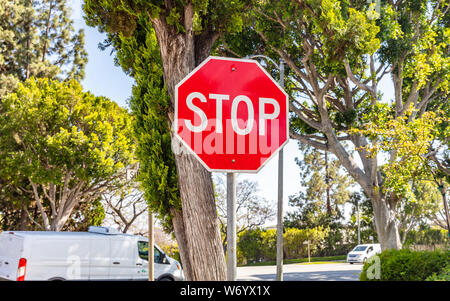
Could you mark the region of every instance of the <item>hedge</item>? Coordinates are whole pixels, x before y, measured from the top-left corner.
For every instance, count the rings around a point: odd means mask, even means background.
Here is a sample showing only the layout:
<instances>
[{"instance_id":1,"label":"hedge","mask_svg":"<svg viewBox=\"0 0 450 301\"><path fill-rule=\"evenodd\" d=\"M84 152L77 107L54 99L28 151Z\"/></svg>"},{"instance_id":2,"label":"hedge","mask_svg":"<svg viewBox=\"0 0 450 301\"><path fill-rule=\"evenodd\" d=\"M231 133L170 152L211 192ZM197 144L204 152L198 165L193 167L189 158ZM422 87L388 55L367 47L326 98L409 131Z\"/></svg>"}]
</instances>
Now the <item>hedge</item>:
<instances>
[{"instance_id":1,"label":"hedge","mask_svg":"<svg viewBox=\"0 0 450 301\"><path fill-rule=\"evenodd\" d=\"M450 264L449 264L438 274L435 273L427 278L426 280L429 281L450 281Z\"/></svg>"},{"instance_id":2,"label":"hedge","mask_svg":"<svg viewBox=\"0 0 450 301\"><path fill-rule=\"evenodd\" d=\"M443 229L435 229L429 228L431 229L412 230L406 234L406 238L404 244L405 246L410 245L442 245L448 243L449 240L448 231Z\"/></svg>"},{"instance_id":3,"label":"hedge","mask_svg":"<svg viewBox=\"0 0 450 301\"><path fill-rule=\"evenodd\" d=\"M433 275L439 275L450 263L450 251L413 251L406 249L400 250L386 250L378 255L379 260L369 260L364 266L360 276L361 281L377 280L386 281L423 281ZM379 270L379 279L369 279L369 275L376 275L376 264L380 263ZM368 274L369 267L371 269Z\"/></svg>"},{"instance_id":4,"label":"hedge","mask_svg":"<svg viewBox=\"0 0 450 301\"><path fill-rule=\"evenodd\" d=\"M240 254L239 259L239 264L247 263L276 260L276 248L277 234L275 229L264 230L258 229L248 230L241 233L238 238L237 247ZM324 248L325 238L329 231L329 228L318 227L311 229L306 229L286 228L283 237L284 244L283 245L285 259L294 259L303 258L308 256L308 246L306 242L309 240L310 244L310 255L313 256L317 255L317 251Z\"/></svg>"}]
</instances>

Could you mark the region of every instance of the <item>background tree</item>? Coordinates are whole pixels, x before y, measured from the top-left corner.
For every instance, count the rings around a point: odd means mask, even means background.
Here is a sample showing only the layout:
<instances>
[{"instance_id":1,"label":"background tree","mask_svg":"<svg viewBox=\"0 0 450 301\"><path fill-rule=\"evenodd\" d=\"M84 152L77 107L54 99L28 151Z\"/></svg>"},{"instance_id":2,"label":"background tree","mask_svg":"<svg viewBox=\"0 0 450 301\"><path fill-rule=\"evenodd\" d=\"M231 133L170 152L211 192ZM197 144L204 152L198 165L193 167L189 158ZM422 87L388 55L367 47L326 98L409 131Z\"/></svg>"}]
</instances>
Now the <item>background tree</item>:
<instances>
[{"instance_id":1,"label":"background tree","mask_svg":"<svg viewBox=\"0 0 450 301\"><path fill-rule=\"evenodd\" d=\"M254 1L145 1L129 1L111 0L107 1L85 0L83 8L86 14L87 23L109 33L109 40L115 48L120 48L116 38L122 36L128 37L136 34L140 21L144 20L145 28L153 28L156 38L160 55L161 68L168 99L165 119L170 130L170 141L173 149L177 150L174 154L181 204L175 204L175 198L165 199L165 211L171 208L170 217L180 250L181 259L185 268L187 280L225 280L225 262L220 240L217 213L214 201L214 192L210 173L195 159L175 137L171 128L174 114L174 86L179 82L208 56L219 35L226 32L239 31L242 27L241 15ZM148 201L154 197L151 190L146 197ZM144 47L143 40L139 40L137 46ZM164 166L171 166L171 162L166 162ZM156 48L151 46L149 51Z\"/></svg>"},{"instance_id":2,"label":"background tree","mask_svg":"<svg viewBox=\"0 0 450 301\"><path fill-rule=\"evenodd\" d=\"M64 0L4 0L0 4L0 98L14 90L17 84L33 76L63 79L68 79L72 78L80 80L84 77L84 69L87 62L87 54L84 48L84 34L83 30L75 32L68 2Z\"/></svg>"},{"instance_id":3,"label":"background tree","mask_svg":"<svg viewBox=\"0 0 450 301\"><path fill-rule=\"evenodd\" d=\"M127 233L139 217L148 211L148 207L143 197L143 194L138 185L134 180L129 181L122 187L114 191L108 191L103 194L102 199L105 204L105 214L114 226L116 228L123 233Z\"/></svg>"},{"instance_id":4,"label":"background tree","mask_svg":"<svg viewBox=\"0 0 450 301\"><path fill-rule=\"evenodd\" d=\"M373 215L373 210L371 200L364 195L364 193L358 192L353 192L350 199L350 204L352 205L350 215L350 219L348 223L347 232L348 239L352 242L352 246L355 246L358 242L358 226L357 215L359 211L360 233L360 243L374 243L378 241L377 236Z\"/></svg>"},{"instance_id":5,"label":"background tree","mask_svg":"<svg viewBox=\"0 0 450 301\"><path fill-rule=\"evenodd\" d=\"M14 91L18 83L32 77L40 77L57 78L63 80L71 78L81 80L84 76L84 69L87 62L87 54L84 48L84 30L74 31L73 22L70 18L70 9L66 0L7 0L0 3L0 101L8 93ZM0 208L4 217L2 225L8 229L32 230L34 226L29 220L24 206L32 196L9 189L10 184L0 177ZM29 214L37 213L28 208ZM27 185L25 181L22 185Z\"/></svg>"},{"instance_id":6,"label":"background tree","mask_svg":"<svg viewBox=\"0 0 450 301\"><path fill-rule=\"evenodd\" d=\"M74 208L73 212L70 217L65 224L62 230L67 231L71 231L84 232L88 231L89 226L101 226L103 223L106 216L106 211L102 203L100 198L90 202L81 202ZM36 216L32 218L35 220L39 219L38 213L40 212L36 211ZM37 230L43 230L36 226L34 229Z\"/></svg>"},{"instance_id":7,"label":"background tree","mask_svg":"<svg viewBox=\"0 0 450 301\"><path fill-rule=\"evenodd\" d=\"M80 84L75 79L66 83L47 79L30 79L23 84L19 84L17 90L4 98L1 107L3 113L0 117L0 177L10 184L8 189L13 189L20 193L31 195L32 206L36 207L39 214L39 219L33 218L27 209L28 218L42 230L61 231L79 204L97 201L105 190L114 189L122 183L127 168L134 164L134 143L131 125L131 118L127 111L104 97L96 97L88 92L83 92Z\"/></svg>"},{"instance_id":8,"label":"background tree","mask_svg":"<svg viewBox=\"0 0 450 301\"><path fill-rule=\"evenodd\" d=\"M432 219L433 223L442 229L449 231L448 225L446 220L447 216L447 211L443 204L444 203L441 203L437 212L436 212L432 215ZM442 196L445 197L448 195L449 189L449 185L445 182L444 182L441 189L438 185L438 189L440 190Z\"/></svg>"},{"instance_id":9,"label":"background tree","mask_svg":"<svg viewBox=\"0 0 450 301\"><path fill-rule=\"evenodd\" d=\"M321 226L329 229L326 238L326 252L334 253L337 246L344 243L344 205L350 201L351 194L350 189L354 183L351 177L344 173L338 160L331 154L325 151L321 151L300 143L299 147L303 154L303 158L296 158L296 163L300 167L301 187L305 187L306 191L300 191L297 195L289 196L289 205L295 210L288 213L284 223L285 227L292 227L300 229L310 229Z\"/></svg>"},{"instance_id":10,"label":"background tree","mask_svg":"<svg viewBox=\"0 0 450 301\"><path fill-rule=\"evenodd\" d=\"M386 110L385 106L380 108L376 114L367 114L368 122L365 123L364 128L351 131L372 136L371 143L363 148L370 154L395 152L397 159L380 166L384 175L386 189L397 195L410 204L399 202L399 211L404 215L399 217L401 230L408 232L418 222L432 214L438 209L437 205L431 197L433 185L438 188L437 192L443 204L444 218L448 226L450 219L446 202L446 190L443 183L450 180L450 175L446 174L445 169L438 158L440 148L444 148L444 157L447 150L445 143L450 134L449 113L441 110L424 112L421 116L410 120L415 111L412 107L401 117L393 118ZM427 190L425 197L423 189ZM406 236L402 236L403 241Z\"/></svg>"},{"instance_id":11,"label":"background tree","mask_svg":"<svg viewBox=\"0 0 450 301\"><path fill-rule=\"evenodd\" d=\"M423 181L421 182L416 182L412 184L412 192L414 195L414 200L406 199L402 199L399 204L398 212L399 222L399 227L402 243L405 243L406 238L409 231L418 229L419 227L429 225L442 206L442 196L434 183L427 181Z\"/></svg>"},{"instance_id":12,"label":"background tree","mask_svg":"<svg viewBox=\"0 0 450 301\"><path fill-rule=\"evenodd\" d=\"M378 237L383 249L401 247L396 209L401 196L389 186L395 182L388 181L380 168L379 158L365 148L378 136L367 133L349 131L354 128L361 129L368 120L364 120L364 112L386 112L395 119L403 118L412 106L414 110L406 121L411 122L433 109L429 105L434 101L445 101L448 97L449 78L448 23L449 2L440 1L390 1L382 3L380 13L375 10L375 4L370 4L366 1L304 0L300 1L262 1L250 16L248 23L251 34L244 30L242 35L229 35L224 49L230 48L235 54L244 55L251 51L264 49L266 54L276 59L282 58L290 68L287 84L291 97L290 111L295 115L291 120L291 138L321 150L333 153L347 171L361 187L372 202ZM382 101L379 83L389 73L394 87L394 99L387 104ZM403 159L394 148L387 152L389 166ZM244 44L242 38L257 36L253 43ZM409 165L396 165L407 173ZM349 153L356 150L357 160ZM382 111L383 105L388 107Z\"/></svg>"},{"instance_id":13,"label":"background tree","mask_svg":"<svg viewBox=\"0 0 450 301\"><path fill-rule=\"evenodd\" d=\"M299 143L299 146L303 153L303 159L297 158L295 160L300 169L301 187L305 187L306 191L290 197L289 202L292 207L300 209L298 213L290 213L286 223L291 227L313 227L319 225L328 225L332 221L338 221L343 218L343 205L350 200L350 193L349 189L354 183L351 177L342 172L340 162L330 154L324 151L317 150L304 144Z\"/></svg>"},{"instance_id":14,"label":"background tree","mask_svg":"<svg viewBox=\"0 0 450 301\"><path fill-rule=\"evenodd\" d=\"M247 230L252 230L263 226L274 218L276 214L274 206L264 198L257 195L259 189L257 182L255 182L245 179L241 181L237 181L236 192L236 213L237 235ZM214 177L214 184L219 220L221 224L222 244L225 253L226 253L227 235L227 211L226 188L226 183L224 178L221 174Z\"/></svg>"}]
</instances>

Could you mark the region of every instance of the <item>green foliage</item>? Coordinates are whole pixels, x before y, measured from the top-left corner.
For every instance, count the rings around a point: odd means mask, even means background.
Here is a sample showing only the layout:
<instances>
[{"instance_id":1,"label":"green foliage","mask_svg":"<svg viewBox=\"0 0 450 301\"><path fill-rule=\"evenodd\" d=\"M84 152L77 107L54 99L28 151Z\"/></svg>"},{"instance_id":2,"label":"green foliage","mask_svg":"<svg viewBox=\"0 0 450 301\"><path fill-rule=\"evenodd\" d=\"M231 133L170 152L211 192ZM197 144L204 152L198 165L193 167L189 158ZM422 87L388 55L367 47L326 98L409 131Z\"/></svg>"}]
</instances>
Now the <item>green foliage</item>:
<instances>
[{"instance_id":1,"label":"green foliage","mask_svg":"<svg viewBox=\"0 0 450 301\"><path fill-rule=\"evenodd\" d=\"M74 209L74 213L73 213L71 218L66 224L63 228L63 231L79 231L83 232L88 230L89 226L101 226L105 217L105 209L102 204L100 198L92 202L86 202L80 203L78 207Z\"/></svg>"},{"instance_id":2,"label":"green foliage","mask_svg":"<svg viewBox=\"0 0 450 301\"><path fill-rule=\"evenodd\" d=\"M448 231L443 229L424 228L424 229L413 230L407 233L405 241L405 245L409 245L413 244L420 245L444 245L449 242Z\"/></svg>"},{"instance_id":3,"label":"green foliage","mask_svg":"<svg viewBox=\"0 0 450 301\"><path fill-rule=\"evenodd\" d=\"M413 229L418 231L421 229L428 229L430 221L437 220L436 216L443 205L442 196L438 189L437 185L429 181L418 181L411 184L412 192L414 195L414 199L404 198L401 199L398 205L398 211L399 229L402 239L406 244L415 243L414 240L408 240L409 234L410 236L409 230Z\"/></svg>"},{"instance_id":4,"label":"green foliage","mask_svg":"<svg viewBox=\"0 0 450 301\"><path fill-rule=\"evenodd\" d=\"M137 20L135 31L128 37L120 34L114 41L118 50L117 57L123 69L135 77L136 83L133 88L133 94L129 102L133 117L133 128L137 143L136 155L139 160L139 172L137 180L141 183L145 198L153 212L157 213L159 218L163 223L165 230L170 232L172 227L171 221L172 217L171 209L181 210L181 202L178 189L178 181L174 157L171 151L171 140L169 124L167 118L170 101L163 80L163 74L158 46L155 34L146 17L142 17Z\"/></svg>"},{"instance_id":5,"label":"green foliage","mask_svg":"<svg viewBox=\"0 0 450 301\"><path fill-rule=\"evenodd\" d=\"M70 172L79 180L87 183L112 176L125 167L134 163L133 153L134 149L131 128L131 119L126 110L121 108L115 103L103 97L96 97L89 93L83 92L80 84L73 80L66 83L61 83L55 80L41 79L31 79L19 85L16 92L7 96L2 103L2 109L3 113L0 117L0 146L2 150L0 158L1 166L1 176L14 183L21 180L24 175L37 183L52 183L61 184L65 175Z\"/></svg>"},{"instance_id":6,"label":"green foliage","mask_svg":"<svg viewBox=\"0 0 450 301\"><path fill-rule=\"evenodd\" d=\"M238 236L237 248L242 257L241 262L245 261L250 263L255 262L276 260L276 241L277 234L275 229L262 230L258 228L256 229L243 231ZM310 252L311 256L316 255L325 242L325 239L329 231L329 228L318 227L310 229L306 229L286 228L283 237L283 241L284 257L287 259L294 259L303 258L308 256L308 246L305 242L309 241L310 245Z\"/></svg>"},{"instance_id":7,"label":"green foliage","mask_svg":"<svg viewBox=\"0 0 450 301\"><path fill-rule=\"evenodd\" d=\"M352 241L355 246L358 242L357 235L357 204L359 208L360 226L360 241L364 243L370 243L368 242L378 241L374 223L373 209L371 201L364 195L360 193L352 193L350 204L351 202L352 208L351 215L347 230L347 235L350 235L350 241Z\"/></svg>"},{"instance_id":8,"label":"green foliage","mask_svg":"<svg viewBox=\"0 0 450 301\"><path fill-rule=\"evenodd\" d=\"M167 244L159 245L164 252L166 254L170 257L178 261L179 262L181 262L180 255L178 247L179 246L175 243L171 243L173 244Z\"/></svg>"},{"instance_id":9,"label":"green foliage","mask_svg":"<svg viewBox=\"0 0 450 301\"><path fill-rule=\"evenodd\" d=\"M175 32L185 32L184 14L186 7L192 3L194 16L194 32L198 34L209 31L222 32L237 32L241 30L243 25L242 13L256 1L243 0L223 1L195 0L197 1L187 2L175 0L171 1L146 1L136 0L132 1L110 0L103 1L95 0L84 0L83 10L86 14L86 21L89 26L98 27L101 32L107 32L111 34L116 34L120 33L126 36L131 36L138 26L139 20L142 16L147 16L153 19L160 19L172 26Z\"/></svg>"},{"instance_id":10,"label":"green foliage","mask_svg":"<svg viewBox=\"0 0 450 301\"><path fill-rule=\"evenodd\" d=\"M438 274L439 273L434 273L425 280L427 281L450 281L450 264L449 264Z\"/></svg>"},{"instance_id":11,"label":"green foliage","mask_svg":"<svg viewBox=\"0 0 450 301\"><path fill-rule=\"evenodd\" d=\"M449 78L449 68L450 58L448 50L448 46L450 37L450 30L445 25L445 19L449 16L443 14L448 7L449 3L441 3L437 4L432 1L407 1L397 6L395 10L391 5L384 5L381 9L381 16L379 24L381 28L380 33L380 37L385 42L381 45L380 52L382 61L390 62L394 64L399 61L405 62L403 78L409 81L418 81L418 89L424 87L427 82L433 82L437 81L439 89L444 89L448 94ZM429 9L433 6L434 10Z\"/></svg>"},{"instance_id":12,"label":"green foliage","mask_svg":"<svg viewBox=\"0 0 450 301\"><path fill-rule=\"evenodd\" d=\"M439 134L439 130L435 125L443 122L445 118L441 112L425 112L421 117L410 120L410 117L414 110L412 106L404 116L394 118L389 112L388 107L379 105L385 109L377 112L371 112L370 115L365 117L369 122L365 123L363 129L351 129L351 133L364 135L372 137L371 143L361 148L374 156L379 153L390 153L395 150L396 156L390 158L389 163L383 166L383 170L385 177L385 182L384 186L385 192L392 191L411 200L416 200L411 188L411 181L416 180L429 179L433 177L433 171L429 164L432 163L424 159L432 144Z\"/></svg>"},{"instance_id":13,"label":"green foliage","mask_svg":"<svg viewBox=\"0 0 450 301\"><path fill-rule=\"evenodd\" d=\"M245 35L232 35L221 44L225 54L240 56L251 54L265 54L276 61L280 58L284 59L288 67L286 78L286 91L290 94L291 106L291 136L304 143L321 150L325 149L335 154L351 175L363 188L366 195L372 199L374 208L378 201L397 203L399 199L414 201L414 194L410 185L411 180L448 176L448 131L440 128L448 125L448 108L441 113L437 110L448 105L448 79L449 75L448 26L449 22L448 1L423 0L419 1L382 2L380 14L375 11L375 5L365 1L328 0L274 1L262 1L248 16L248 30L253 32L259 37L255 42L245 43L245 37L253 36L244 29ZM395 99L385 102L382 98L381 80L389 76L393 82ZM365 128L371 122L390 129L383 132ZM384 241L383 229L387 229L391 220L386 219L378 229L380 236ZM381 154L388 155L389 162L380 169ZM435 150L442 163L426 155ZM395 216L395 206L390 206L388 216ZM242 38L243 41L230 42L230 38ZM384 150L379 139L385 139ZM360 156L355 161L352 154ZM361 131L347 131L353 128ZM407 112L412 104L412 111ZM384 219L378 215L377 220Z\"/></svg>"},{"instance_id":14,"label":"green foliage","mask_svg":"<svg viewBox=\"0 0 450 301\"><path fill-rule=\"evenodd\" d=\"M339 221L342 217L341 207L350 200L350 194L348 189L353 183L352 179L347 175L342 172L341 167L338 160L329 153L325 153L302 144L298 145L303 154L303 159L296 158L296 163L300 168L301 186L306 187L306 191L290 197L289 202L290 206L297 208L297 211L288 215L287 223L292 227L304 228L305 227L313 227L321 225L325 226L329 226L331 222Z\"/></svg>"},{"instance_id":15,"label":"green foliage","mask_svg":"<svg viewBox=\"0 0 450 301\"><path fill-rule=\"evenodd\" d=\"M84 70L87 60L87 54L84 48L84 34L83 30L76 32L73 27L73 22L70 18L70 9L67 1L61 0L46 1L42 0L32 1L19 0L15 1L0 1L0 43L1 47L0 56L0 98L14 90L17 84L33 76L64 79L74 78L80 81L84 76Z\"/></svg>"},{"instance_id":16,"label":"green foliage","mask_svg":"<svg viewBox=\"0 0 450 301\"><path fill-rule=\"evenodd\" d=\"M247 260L247 262L251 262L258 261L262 260L264 257L261 246L262 246L262 240L261 236L262 234L262 230L258 228L259 229L249 230L242 232L238 235L237 247L240 252Z\"/></svg>"},{"instance_id":17,"label":"green foliage","mask_svg":"<svg viewBox=\"0 0 450 301\"><path fill-rule=\"evenodd\" d=\"M381 267L380 280L383 281L421 281L425 280L431 275L440 273L443 268L450 263L450 251L412 251L405 249L400 250L387 250L378 255L380 260ZM366 263L360 275L360 281L369 281L367 274L367 270L377 261Z\"/></svg>"},{"instance_id":18,"label":"green foliage","mask_svg":"<svg viewBox=\"0 0 450 301\"><path fill-rule=\"evenodd\" d=\"M83 92L80 84L76 81L61 82L54 80L33 78L17 86L16 92L6 96L1 103L0 128L0 178L9 184L3 188L5 193L14 194L21 194L28 197L27 204L33 199L38 205L41 201L45 209L38 209L45 223L44 211L51 217L53 223L58 216L69 216L80 201L95 202L105 189L120 186L125 169L135 164L134 153L134 142L132 132L132 119L127 110L120 107L115 103L103 97L97 97L88 92ZM100 223L102 207L94 205L82 208L82 215L93 223ZM53 230L60 230L59 226L54 226Z\"/></svg>"},{"instance_id":19,"label":"green foliage","mask_svg":"<svg viewBox=\"0 0 450 301\"><path fill-rule=\"evenodd\" d=\"M299 143L299 147L303 154L303 158L296 158L296 162L299 166L301 171L301 186L306 188L306 191L301 191L297 194L289 197L289 205L295 209L295 210L288 213L284 223L285 227L293 227L301 229L311 229L320 226L328 229L325 236L324 244L319 246L320 254L325 255L346 252L339 248L343 243L344 238L343 234L346 230L343 221L343 214L342 212L344 204L350 201L351 196L349 189L353 183L352 179L347 175L342 172L341 167L338 160L329 153L325 155L325 153Z\"/></svg>"},{"instance_id":20,"label":"green foliage","mask_svg":"<svg viewBox=\"0 0 450 301\"><path fill-rule=\"evenodd\" d=\"M309 240L310 248L310 254L316 254L317 250L324 244L330 228L317 227L317 228L308 229L304 229L288 228L283 235L284 248L285 258L292 259L304 257L308 257L307 243Z\"/></svg>"},{"instance_id":21,"label":"green foliage","mask_svg":"<svg viewBox=\"0 0 450 301\"><path fill-rule=\"evenodd\" d=\"M268 230L261 232L261 243L260 248L262 249L263 257L264 255L264 260L272 260L276 259L276 249L277 233L276 229L268 229Z\"/></svg>"},{"instance_id":22,"label":"green foliage","mask_svg":"<svg viewBox=\"0 0 450 301\"><path fill-rule=\"evenodd\" d=\"M171 39L186 32L185 25L192 22L196 47L204 47L202 38L225 32L237 32L242 29L243 23L241 16L245 9L251 5L252 1L218 1L198 0L190 2L178 1L155 1L85 0L83 7L87 24L97 28L102 32L107 32L108 36L107 44L111 44L117 52L117 59L124 70L136 79L136 84L133 88L133 95L130 101L130 106L135 117L134 130L138 142L137 153L140 163L140 173L138 177L144 191L144 196L152 210L158 214L166 231L172 231L172 210L181 210L181 203L178 188L178 180L174 157L171 151L170 119L173 109L165 86L158 42L155 35L156 24L160 24L159 29L165 28L166 32L161 33Z\"/></svg>"}]
</instances>

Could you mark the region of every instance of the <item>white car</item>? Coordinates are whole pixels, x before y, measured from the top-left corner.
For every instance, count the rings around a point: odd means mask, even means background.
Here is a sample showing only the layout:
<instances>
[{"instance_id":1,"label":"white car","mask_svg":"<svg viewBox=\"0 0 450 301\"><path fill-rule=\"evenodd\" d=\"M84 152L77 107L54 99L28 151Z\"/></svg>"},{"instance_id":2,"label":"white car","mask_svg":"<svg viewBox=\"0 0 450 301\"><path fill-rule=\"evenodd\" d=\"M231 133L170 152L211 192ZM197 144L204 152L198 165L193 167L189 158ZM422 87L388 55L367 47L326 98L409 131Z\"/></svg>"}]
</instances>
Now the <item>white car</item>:
<instances>
[{"instance_id":1,"label":"white car","mask_svg":"<svg viewBox=\"0 0 450 301\"><path fill-rule=\"evenodd\" d=\"M365 263L368 258L377 254L381 253L381 248L380 244L360 244L362 245L357 245L353 250L348 253L347 258L347 262L351 264L356 263Z\"/></svg>"},{"instance_id":2,"label":"white car","mask_svg":"<svg viewBox=\"0 0 450 301\"><path fill-rule=\"evenodd\" d=\"M104 227L96 227L90 226L88 232L61 232L39 231L7 231L0 233L0 280L114 280L148 280L148 239L144 237L120 233L116 230ZM154 279L159 280L184 280L184 275L180 263L166 255L159 247L155 245L154 252Z\"/></svg>"}]
</instances>

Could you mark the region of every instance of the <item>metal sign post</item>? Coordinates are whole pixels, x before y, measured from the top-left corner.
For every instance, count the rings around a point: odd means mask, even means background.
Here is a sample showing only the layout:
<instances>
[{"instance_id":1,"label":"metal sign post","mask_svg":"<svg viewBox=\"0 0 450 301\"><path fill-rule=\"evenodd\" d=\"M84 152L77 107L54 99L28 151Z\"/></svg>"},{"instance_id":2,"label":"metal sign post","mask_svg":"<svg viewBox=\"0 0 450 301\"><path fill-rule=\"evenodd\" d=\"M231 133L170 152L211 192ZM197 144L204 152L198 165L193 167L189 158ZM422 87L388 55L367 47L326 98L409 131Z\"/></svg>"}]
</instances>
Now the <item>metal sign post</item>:
<instances>
[{"instance_id":1,"label":"metal sign post","mask_svg":"<svg viewBox=\"0 0 450 301\"><path fill-rule=\"evenodd\" d=\"M283 172L284 168L283 163L283 148L281 148L278 155L279 156L278 169L278 201L277 224L277 255L276 260L277 264L276 279L278 281L283 281ZM283 89L284 85L284 61L280 58L280 64L279 68L280 74L280 85Z\"/></svg>"},{"instance_id":2,"label":"metal sign post","mask_svg":"<svg viewBox=\"0 0 450 301\"><path fill-rule=\"evenodd\" d=\"M227 173L227 281L235 281L237 273L236 270L237 263L236 256L236 173Z\"/></svg>"}]
</instances>

